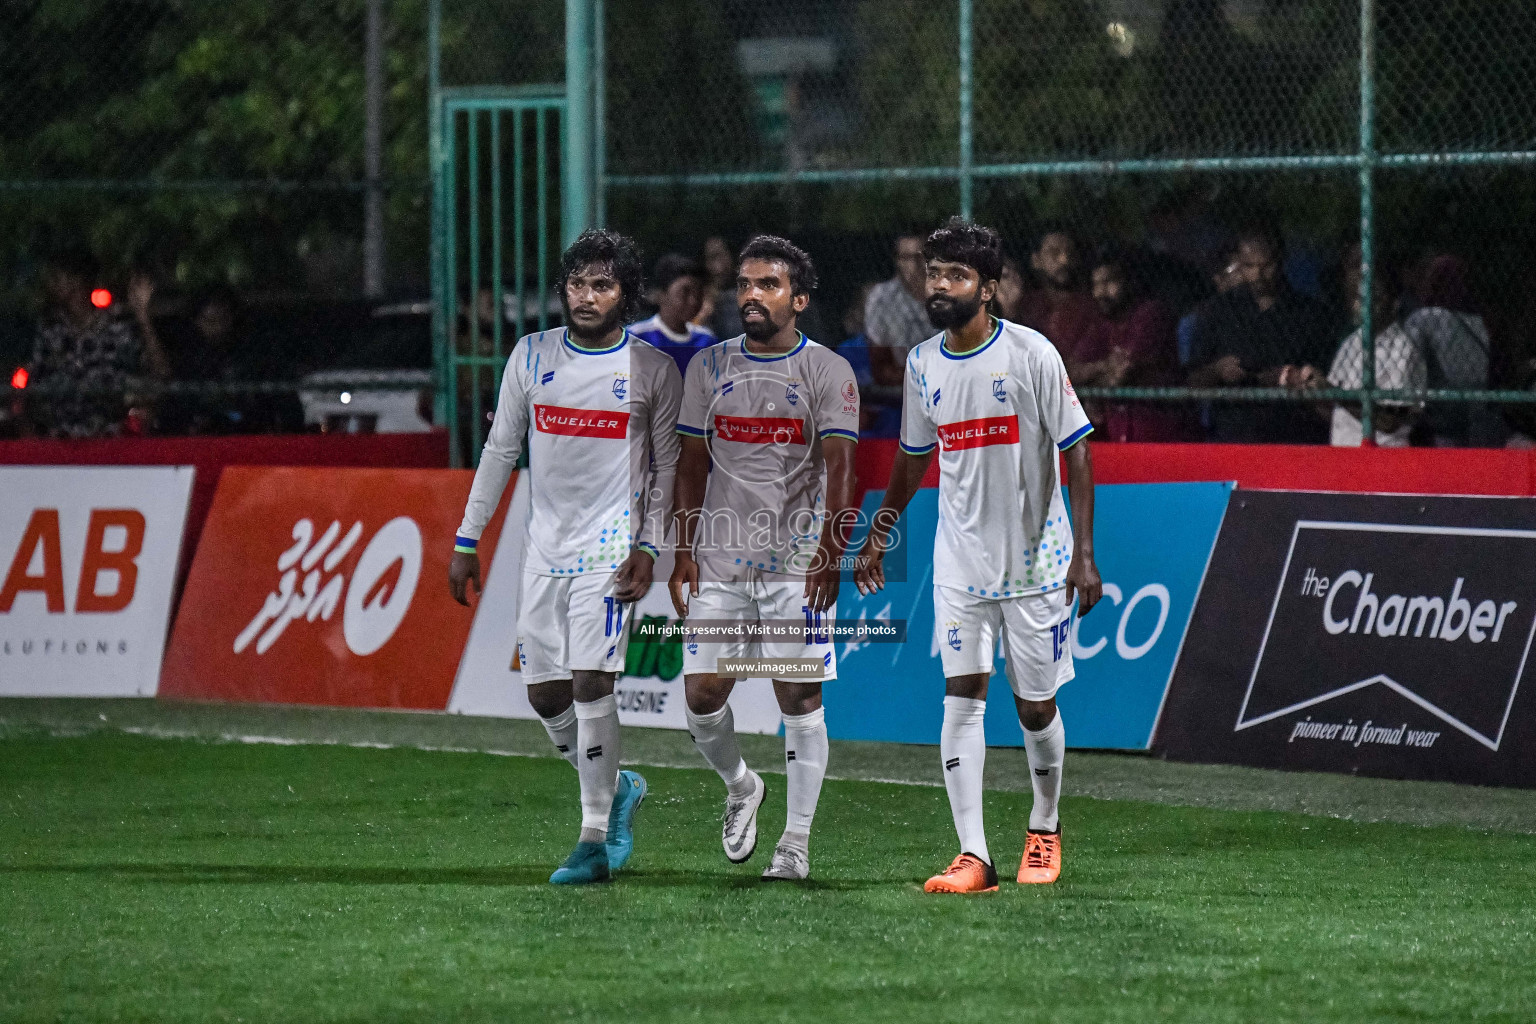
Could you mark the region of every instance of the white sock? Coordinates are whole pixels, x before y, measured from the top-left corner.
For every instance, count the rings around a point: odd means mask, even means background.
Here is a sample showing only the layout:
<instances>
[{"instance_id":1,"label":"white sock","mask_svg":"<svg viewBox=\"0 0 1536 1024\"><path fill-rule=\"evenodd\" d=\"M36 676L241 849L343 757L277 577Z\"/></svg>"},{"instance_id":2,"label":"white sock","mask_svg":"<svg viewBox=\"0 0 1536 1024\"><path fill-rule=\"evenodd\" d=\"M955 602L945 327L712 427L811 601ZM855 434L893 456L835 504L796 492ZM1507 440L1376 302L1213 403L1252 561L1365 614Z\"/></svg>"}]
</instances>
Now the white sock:
<instances>
[{"instance_id":1,"label":"white sock","mask_svg":"<svg viewBox=\"0 0 1536 1024\"><path fill-rule=\"evenodd\" d=\"M1050 724L1037 731L1023 730L1034 795L1034 801L1029 820L1029 829L1037 831L1055 831L1059 826L1058 809L1065 749L1064 728L1059 710Z\"/></svg>"},{"instance_id":2,"label":"white sock","mask_svg":"<svg viewBox=\"0 0 1536 1024\"><path fill-rule=\"evenodd\" d=\"M785 838L792 834L809 835L825 774L829 750L829 744L823 709L819 707L812 712L797 716L784 716L787 786L787 815Z\"/></svg>"},{"instance_id":3,"label":"white sock","mask_svg":"<svg viewBox=\"0 0 1536 1024\"><path fill-rule=\"evenodd\" d=\"M983 779L986 750L984 730L985 701L957 696L945 696L940 748L944 772L944 780L962 852L974 854L987 863L991 863L983 825Z\"/></svg>"},{"instance_id":4,"label":"white sock","mask_svg":"<svg viewBox=\"0 0 1536 1024\"><path fill-rule=\"evenodd\" d=\"M574 703L557 715L549 718L539 717L554 747L573 767L577 767L577 719Z\"/></svg>"},{"instance_id":5,"label":"white sock","mask_svg":"<svg viewBox=\"0 0 1536 1024\"><path fill-rule=\"evenodd\" d=\"M752 790L747 766L741 754L735 730L732 711L728 703L715 712L698 715L690 709L686 709L686 717L691 738L706 761L720 776L727 786L730 796L737 799L747 796Z\"/></svg>"},{"instance_id":6,"label":"white sock","mask_svg":"<svg viewBox=\"0 0 1536 1024\"><path fill-rule=\"evenodd\" d=\"M574 702L577 725L577 768L579 776L582 812L582 831L584 841L598 841L606 835L611 806L616 792L620 752L619 722L616 698L611 694L590 702Z\"/></svg>"}]
</instances>

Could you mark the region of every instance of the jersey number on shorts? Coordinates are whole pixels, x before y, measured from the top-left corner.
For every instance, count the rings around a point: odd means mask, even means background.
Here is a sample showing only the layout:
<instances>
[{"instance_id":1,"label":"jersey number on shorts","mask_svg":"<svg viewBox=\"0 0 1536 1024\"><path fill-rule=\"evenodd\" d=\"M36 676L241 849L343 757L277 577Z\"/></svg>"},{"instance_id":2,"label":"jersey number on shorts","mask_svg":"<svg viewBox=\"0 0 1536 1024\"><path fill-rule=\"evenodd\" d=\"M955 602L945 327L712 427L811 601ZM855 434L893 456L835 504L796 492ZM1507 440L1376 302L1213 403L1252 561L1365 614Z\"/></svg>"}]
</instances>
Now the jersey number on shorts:
<instances>
[{"instance_id":1,"label":"jersey number on shorts","mask_svg":"<svg viewBox=\"0 0 1536 1024\"><path fill-rule=\"evenodd\" d=\"M623 612L624 608L623 603L613 597L609 596L604 598L606 612L605 623L605 637L617 636L621 634Z\"/></svg>"},{"instance_id":2,"label":"jersey number on shorts","mask_svg":"<svg viewBox=\"0 0 1536 1024\"><path fill-rule=\"evenodd\" d=\"M1060 661L1070 639L1071 615L1058 625L1051 625L1051 630L1053 646L1053 661Z\"/></svg>"},{"instance_id":3,"label":"jersey number on shorts","mask_svg":"<svg viewBox=\"0 0 1536 1024\"><path fill-rule=\"evenodd\" d=\"M806 620L806 646L829 644L829 634L823 623L821 612L815 612L808 606L801 606Z\"/></svg>"}]
</instances>

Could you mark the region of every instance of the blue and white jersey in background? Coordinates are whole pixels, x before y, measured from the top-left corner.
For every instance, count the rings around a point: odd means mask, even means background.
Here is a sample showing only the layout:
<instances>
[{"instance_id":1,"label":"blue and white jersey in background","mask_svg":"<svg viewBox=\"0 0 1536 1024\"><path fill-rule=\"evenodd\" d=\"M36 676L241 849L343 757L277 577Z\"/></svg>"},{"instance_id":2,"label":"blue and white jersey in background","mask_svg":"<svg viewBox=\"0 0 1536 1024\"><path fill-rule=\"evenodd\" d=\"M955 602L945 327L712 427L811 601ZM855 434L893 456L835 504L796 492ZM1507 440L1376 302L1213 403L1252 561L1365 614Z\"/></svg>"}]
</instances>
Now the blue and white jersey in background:
<instances>
[{"instance_id":1,"label":"blue and white jersey in background","mask_svg":"<svg viewBox=\"0 0 1536 1024\"><path fill-rule=\"evenodd\" d=\"M673 332L662 320L659 314L628 327L628 331L634 337L644 341L670 356L677 365L680 375L686 373L686 368L694 353L715 343L718 339L709 329L690 323L686 325L686 333Z\"/></svg>"}]
</instances>

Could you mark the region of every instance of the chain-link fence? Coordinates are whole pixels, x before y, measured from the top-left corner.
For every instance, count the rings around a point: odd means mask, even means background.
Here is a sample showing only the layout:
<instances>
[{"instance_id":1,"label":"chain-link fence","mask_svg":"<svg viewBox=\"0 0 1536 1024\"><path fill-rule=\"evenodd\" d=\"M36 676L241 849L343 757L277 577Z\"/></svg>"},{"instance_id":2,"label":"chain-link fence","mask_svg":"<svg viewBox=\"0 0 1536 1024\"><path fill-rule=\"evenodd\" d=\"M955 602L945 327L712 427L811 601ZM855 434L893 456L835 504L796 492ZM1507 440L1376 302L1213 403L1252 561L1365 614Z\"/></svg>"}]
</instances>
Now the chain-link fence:
<instances>
[{"instance_id":1,"label":"chain-link fence","mask_svg":"<svg viewBox=\"0 0 1536 1024\"><path fill-rule=\"evenodd\" d=\"M791 0L773 5L716 0L647 4L607 6L604 208L608 222L660 249L699 251L711 234L737 245L751 230L774 229L803 240L822 263L821 332L864 342L859 303L871 283L893 275L892 241L962 212L1003 232L1025 294L1004 311L1048 331L1112 436L1358 441L1368 417L1382 442L1498 444L1533 436L1529 402L1536 351L1536 229L1529 215L1536 189L1536 10L1519 4L1265 0ZM1041 242L1075 240L1074 274L1041 267Z\"/></svg>"},{"instance_id":2,"label":"chain-link fence","mask_svg":"<svg viewBox=\"0 0 1536 1024\"><path fill-rule=\"evenodd\" d=\"M1497 443L1536 435L1527 400L1536 367L1536 8L1471 0L904 0L570 0L598 8L597 216L640 239L649 253L727 254L758 229L786 233L809 248L823 270L811 328L857 361L882 347L863 325L870 285L893 277L895 240L962 212L1001 230L1012 258L1003 311L1048 330L1098 406L1106 435L1319 439L1362 432L1361 413L1393 440ZM99 282L124 298L137 271L160 284L153 301L170 359L183 362L172 320L196 349L198 304L224 286L265 304L243 347L265 357L223 374L259 389L313 370L393 370L371 303L337 303L380 289L402 300L386 334L424 338L432 196L428 183L434 115L446 90L559 83L565 78L566 0L131 0L0 4L0 363L8 374L31 363L48 262L93 257ZM890 428L888 365L872 358L869 395ZM1077 252L1060 273L1049 264L1067 238ZM728 329L730 296L709 296ZM728 285L729 258L714 261L716 285ZM1266 250L1271 225L1282 233L1284 253ZM1348 341L1357 319L1371 321L1364 340ZM468 195L467 164L453 195ZM1254 412L1282 402L1287 415Z\"/></svg>"},{"instance_id":3,"label":"chain-link fence","mask_svg":"<svg viewBox=\"0 0 1536 1024\"><path fill-rule=\"evenodd\" d=\"M353 356L355 350L389 348L402 317L369 318L386 295L422 303L419 362L430 384L424 253L430 224L426 167L425 0L76 0L0 3L0 367L12 391L0 409L0 436L32 429L67 434L125 430L302 429L294 383L308 371L334 366L381 369L400 358ZM85 391L128 387L117 400Z\"/></svg>"}]
</instances>

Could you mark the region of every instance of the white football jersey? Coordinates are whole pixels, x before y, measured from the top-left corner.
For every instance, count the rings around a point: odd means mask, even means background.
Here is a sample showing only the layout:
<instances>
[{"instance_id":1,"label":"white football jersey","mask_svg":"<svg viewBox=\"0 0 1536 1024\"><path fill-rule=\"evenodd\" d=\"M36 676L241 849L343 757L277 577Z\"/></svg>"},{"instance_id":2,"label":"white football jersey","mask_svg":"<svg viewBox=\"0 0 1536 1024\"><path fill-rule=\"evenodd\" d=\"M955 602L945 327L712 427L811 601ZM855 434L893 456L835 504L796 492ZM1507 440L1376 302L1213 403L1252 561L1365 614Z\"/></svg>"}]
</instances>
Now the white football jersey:
<instances>
[{"instance_id":1,"label":"white football jersey","mask_svg":"<svg viewBox=\"0 0 1536 1024\"><path fill-rule=\"evenodd\" d=\"M775 356L756 355L746 349L744 335L702 349L688 365L677 429L682 434L709 439L712 462L694 549L704 580L734 583L752 570L803 575L819 543L825 507L825 465L821 441L831 436L858 441L859 396L854 374L846 358L802 335L794 350Z\"/></svg>"},{"instance_id":2,"label":"white football jersey","mask_svg":"<svg viewBox=\"0 0 1536 1024\"><path fill-rule=\"evenodd\" d=\"M636 546L656 554L670 518L675 470L680 444L675 431L682 379L670 357L625 332L614 346L599 351L578 347L563 328L525 336L516 346L507 363L493 421L468 500L460 536L477 540L495 509L528 438L531 509L525 571L550 577L617 569Z\"/></svg>"},{"instance_id":3,"label":"white football jersey","mask_svg":"<svg viewBox=\"0 0 1536 1024\"><path fill-rule=\"evenodd\" d=\"M1074 545L1059 481L1059 452L1082 440L1092 429L1075 394L1059 353L1042 334L1000 318L988 342L971 352L956 354L947 349L942 333L913 348L906 363L901 448L916 455L939 448L940 485L938 526L934 554L934 584L990 598L1009 598L1047 592L1063 586Z\"/></svg>"}]
</instances>

